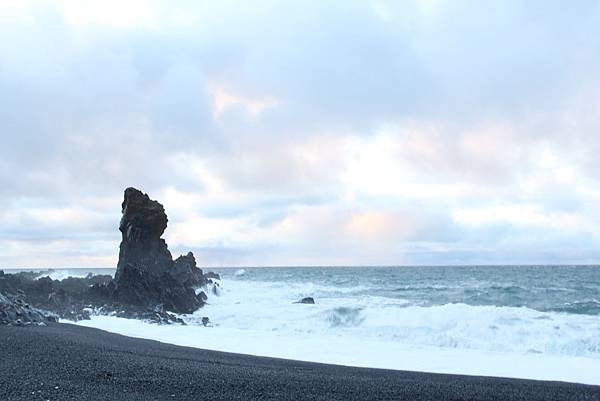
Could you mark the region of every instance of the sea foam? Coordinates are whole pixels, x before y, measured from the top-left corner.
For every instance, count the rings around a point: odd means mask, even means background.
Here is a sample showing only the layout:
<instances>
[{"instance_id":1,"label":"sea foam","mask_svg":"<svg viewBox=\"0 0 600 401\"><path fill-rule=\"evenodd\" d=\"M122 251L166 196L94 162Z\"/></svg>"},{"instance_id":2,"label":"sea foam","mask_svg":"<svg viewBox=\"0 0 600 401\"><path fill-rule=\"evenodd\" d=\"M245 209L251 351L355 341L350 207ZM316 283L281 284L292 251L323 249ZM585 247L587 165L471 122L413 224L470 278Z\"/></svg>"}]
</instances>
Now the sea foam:
<instances>
[{"instance_id":1,"label":"sea foam","mask_svg":"<svg viewBox=\"0 0 600 401\"><path fill-rule=\"evenodd\" d=\"M81 325L98 328L129 336L156 340L177 345L228 352L352 366L430 372L576 382L590 384L600 384L600 360L587 357L501 352L413 345L381 339L362 339L357 337L312 335L277 331L270 332L256 329L227 328L222 326L204 327L195 325L183 326L165 325L159 326L140 321L107 316L94 316L91 320L77 322Z\"/></svg>"},{"instance_id":2,"label":"sea foam","mask_svg":"<svg viewBox=\"0 0 600 401\"><path fill-rule=\"evenodd\" d=\"M221 282L222 295L209 297L209 304L192 315L182 316L189 326L157 326L139 321L100 316L78 323L131 336L147 338L175 344L215 350L355 366L476 375L484 375L600 384L600 337L600 318L596 315L586 315L537 310L526 307L475 305L452 303L437 305L423 305L408 299L367 294L362 285L355 288L303 281L258 281L234 274ZM316 305L308 305L292 303L305 296L315 296ZM205 315L210 317L213 327L203 327L201 320Z\"/></svg>"}]
</instances>

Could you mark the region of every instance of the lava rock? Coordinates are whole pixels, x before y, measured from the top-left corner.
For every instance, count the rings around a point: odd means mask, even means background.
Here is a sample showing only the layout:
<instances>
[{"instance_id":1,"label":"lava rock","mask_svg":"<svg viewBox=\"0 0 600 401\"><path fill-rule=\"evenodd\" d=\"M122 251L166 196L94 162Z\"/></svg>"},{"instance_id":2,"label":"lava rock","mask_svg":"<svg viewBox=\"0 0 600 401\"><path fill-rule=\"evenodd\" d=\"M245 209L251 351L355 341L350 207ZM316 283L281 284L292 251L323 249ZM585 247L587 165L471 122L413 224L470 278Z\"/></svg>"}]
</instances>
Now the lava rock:
<instances>
[{"instance_id":1,"label":"lava rock","mask_svg":"<svg viewBox=\"0 0 600 401\"><path fill-rule=\"evenodd\" d=\"M117 269L114 280L110 275L89 275L84 278L68 278L61 280L53 280L47 276L39 277L52 271L6 274L0 270L0 293L6 294L2 302L2 318L15 324L18 318L21 323L40 318L33 314L30 318L22 316L23 311L38 309L51 311L61 318L73 320L89 319L90 313L115 315L122 317L143 319L158 323L185 323L172 313L191 313L205 304L207 297L204 291L195 294L198 288L207 286L212 277L219 277L213 273L203 274L191 252L174 260L165 242L161 237L167 226L168 219L163 206L135 188L127 188L125 192L119 229L122 235Z\"/></svg>"},{"instance_id":2,"label":"lava rock","mask_svg":"<svg viewBox=\"0 0 600 401\"><path fill-rule=\"evenodd\" d=\"M187 252L189 254L180 256L174 261L173 266L169 272L172 277L178 282L186 286L197 287L202 285L205 283L206 277L202 275L202 270L196 266L196 261L192 252Z\"/></svg>"},{"instance_id":3,"label":"lava rock","mask_svg":"<svg viewBox=\"0 0 600 401\"><path fill-rule=\"evenodd\" d=\"M176 313L190 313L203 306L204 301L196 295L194 288L202 285L205 279L191 252L174 261L165 241L161 237L167 226L168 218L161 204L135 188L126 188L124 195L124 200L122 204L122 216L119 227L122 234L118 264L114 282L115 286L112 296L115 302L147 308L160 303L166 309Z\"/></svg>"},{"instance_id":4,"label":"lava rock","mask_svg":"<svg viewBox=\"0 0 600 401\"><path fill-rule=\"evenodd\" d=\"M89 318L89 313L84 309L91 305L102 305L110 301L108 294L96 293L93 283L109 283L113 278L109 275L98 275L91 278L76 278L70 277L63 280L53 280L48 277L37 278L41 273L22 272L14 274L5 274L0 277L0 292L13 299L25 301L35 308L50 311L62 318L76 321Z\"/></svg>"},{"instance_id":5,"label":"lava rock","mask_svg":"<svg viewBox=\"0 0 600 401\"><path fill-rule=\"evenodd\" d=\"M298 301L293 303L300 304L315 304L315 301L313 297L305 297Z\"/></svg>"},{"instance_id":6,"label":"lava rock","mask_svg":"<svg viewBox=\"0 0 600 401\"><path fill-rule=\"evenodd\" d=\"M212 279L221 280L220 275L216 273L212 272L208 272L204 274L204 277L207 279Z\"/></svg>"},{"instance_id":7,"label":"lava rock","mask_svg":"<svg viewBox=\"0 0 600 401\"><path fill-rule=\"evenodd\" d=\"M12 299L4 295L0 294L0 325L25 326L34 324L35 325L44 325L48 322L55 322L58 320L56 316L48 312L32 307L21 299Z\"/></svg>"},{"instance_id":8,"label":"lava rock","mask_svg":"<svg viewBox=\"0 0 600 401\"><path fill-rule=\"evenodd\" d=\"M122 277L126 273L128 266L141 267L146 275L158 277L165 273L173 264L172 257L164 240L160 238L166 228L168 219L162 205L156 201L150 199L147 195L134 188L126 188L124 195L124 200L122 204L122 216L119 227L122 234L122 240L120 246L119 259L115 276L115 281L120 285Z\"/></svg>"}]
</instances>

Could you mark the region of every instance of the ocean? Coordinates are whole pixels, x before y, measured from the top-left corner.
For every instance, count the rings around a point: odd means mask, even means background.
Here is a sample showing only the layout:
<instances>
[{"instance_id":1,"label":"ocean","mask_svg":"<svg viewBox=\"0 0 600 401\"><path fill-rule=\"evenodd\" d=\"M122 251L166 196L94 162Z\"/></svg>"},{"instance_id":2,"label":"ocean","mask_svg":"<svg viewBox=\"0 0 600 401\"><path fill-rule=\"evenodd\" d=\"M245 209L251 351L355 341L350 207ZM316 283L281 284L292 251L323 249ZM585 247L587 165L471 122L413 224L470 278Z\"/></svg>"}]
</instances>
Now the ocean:
<instances>
[{"instance_id":1,"label":"ocean","mask_svg":"<svg viewBox=\"0 0 600 401\"><path fill-rule=\"evenodd\" d=\"M292 267L280 268L208 269L222 274L219 295L209 294L208 305L191 315L183 316L188 326L164 326L107 316L95 316L78 324L95 327L128 335L188 346L240 353L356 366L436 372L568 381L600 385L600 266L486 266L400 267ZM50 274L52 278L86 274L89 270L56 270ZM315 298L315 305L293 303L308 296ZM204 315L210 318L209 328L202 325ZM102 273L115 271L103 269Z\"/></svg>"}]
</instances>

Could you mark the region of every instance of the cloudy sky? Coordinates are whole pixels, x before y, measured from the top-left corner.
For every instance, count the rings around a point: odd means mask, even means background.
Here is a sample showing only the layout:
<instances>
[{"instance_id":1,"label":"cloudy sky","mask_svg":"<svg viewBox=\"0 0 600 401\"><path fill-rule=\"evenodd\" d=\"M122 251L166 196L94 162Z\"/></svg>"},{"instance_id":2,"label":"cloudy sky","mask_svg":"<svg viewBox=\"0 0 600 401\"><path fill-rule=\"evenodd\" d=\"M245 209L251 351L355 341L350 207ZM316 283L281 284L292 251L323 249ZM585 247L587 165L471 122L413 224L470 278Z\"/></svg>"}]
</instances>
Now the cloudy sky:
<instances>
[{"instance_id":1,"label":"cloudy sky","mask_svg":"<svg viewBox=\"0 0 600 401\"><path fill-rule=\"evenodd\" d=\"M378 1L278 2L74 0L39 1L1 0L0 15L0 267L115 266L118 254L120 207L124 188L134 185L165 205L170 221L165 236L174 255L193 250L201 266L513 263L600 263L600 4L596 1Z\"/></svg>"}]
</instances>

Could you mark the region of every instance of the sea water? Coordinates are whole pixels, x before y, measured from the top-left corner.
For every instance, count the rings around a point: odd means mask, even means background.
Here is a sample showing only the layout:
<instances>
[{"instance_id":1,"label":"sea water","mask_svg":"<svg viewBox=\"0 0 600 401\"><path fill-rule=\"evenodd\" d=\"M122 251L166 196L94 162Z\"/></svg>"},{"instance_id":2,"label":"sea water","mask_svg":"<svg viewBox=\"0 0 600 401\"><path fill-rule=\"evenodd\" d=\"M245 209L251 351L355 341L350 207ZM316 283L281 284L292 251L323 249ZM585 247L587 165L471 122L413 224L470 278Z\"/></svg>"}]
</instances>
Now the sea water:
<instances>
[{"instance_id":1,"label":"sea water","mask_svg":"<svg viewBox=\"0 0 600 401\"><path fill-rule=\"evenodd\" d=\"M218 295L210 293L207 305L192 315L183 316L188 326L164 326L107 316L95 316L81 324L129 335L182 345L216 350L356 366L436 372L513 377L600 384L600 266L454 266L450 267L340 267L212 269L222 275ZM316 300L314 305L293 303L308 295ZM210 327L203 327L203 316L210 317Z\"/></svg>"}]
</instances>

